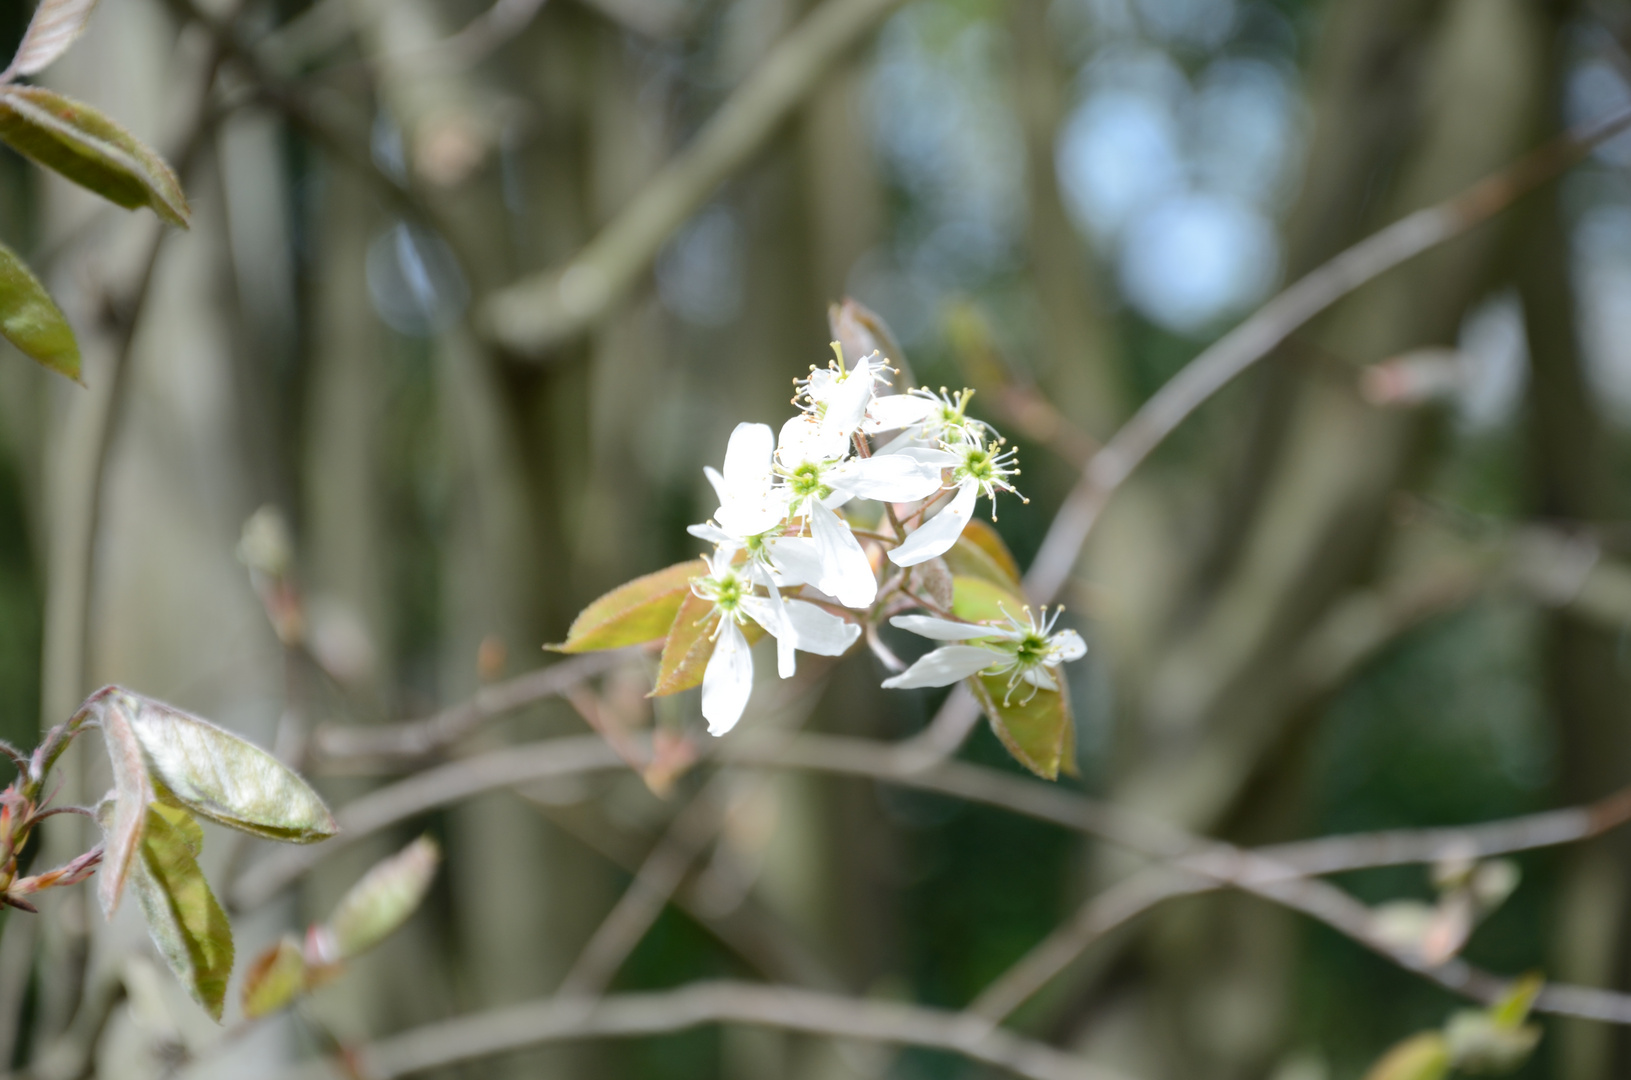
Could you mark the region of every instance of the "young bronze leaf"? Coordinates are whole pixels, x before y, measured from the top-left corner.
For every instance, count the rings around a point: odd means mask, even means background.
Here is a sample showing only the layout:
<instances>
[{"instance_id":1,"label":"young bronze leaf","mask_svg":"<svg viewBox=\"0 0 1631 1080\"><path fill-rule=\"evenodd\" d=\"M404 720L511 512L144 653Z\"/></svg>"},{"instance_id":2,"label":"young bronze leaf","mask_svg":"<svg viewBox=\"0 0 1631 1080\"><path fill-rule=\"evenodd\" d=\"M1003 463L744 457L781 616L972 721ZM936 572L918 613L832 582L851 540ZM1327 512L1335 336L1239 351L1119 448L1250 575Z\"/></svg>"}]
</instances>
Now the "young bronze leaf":
<instances>
[{"instance_id":1,"label":"young bronze leaf","mask_svg":"<svg viewBox=\"0 0 1631 1080\"><path fill-rule=\"evenodd\" d=\"M80 380L81 358L75 337L63 314L35 276L14 252L0 243L0 333L21 351L41 364L76 381Z\"/></svg>"},{"instance_id":2,"label":"young bronze leaf","mask_svg":"<svg viewBox=\"0 0 1631 1080\"><path fill-rule=\"evenodd\" d=\"M104 802L98 813L104 832L104 856L98 883L98 898L105 915L110 918L117 907L132 867L137 860L142 834L154 794L141 746L134 732L129 704L115 694L100 709L100 726L110 761L114 785L111 799Z\"/></svg>"},{"instance_id":3,"label":"young bronze leaf","mask_svg":"<svg viewBox=\"0 0 1631 1080\"><path fill-rule=\"evenodd\" d=\"M334 834L339 827L318 795L296 774L271 755L243 739L208 722L154 700L121 691L110 700L130 711L134 732L145 755L158 797L228 826L273 839L297 843L314 843Z\"/></svg>"},{"instance_id":4,"label":"young bronze leaf","mask_svg":"<svg viewBox=\"0 0 1631 1080\"><path fill-rule=\"evenodd\" d=\"M994 732L1013 757L1031 771L1048 780L1057 780L1067 746L1074 747L1068 688L1060 675L1060 691L1036 690L1028 701L1021 701L1032 688L1022 683L1009 696L1008 685L1009 674L975 676L966 680L988 718ZM1073 771L1073 764L1065 767L1067 772ZM1011 703L1004 704L1005 695Z\"/></svg>"},{"instance_id":5,"label":"young bronze leaf","mask_svg":"<svg viewBox=\"0 0 1631 1080\"><path fill-rule=\"evenodd\" d=\"M162 220L186 229L190 211L176 175L158 155L105 115L86 105L40 87L0 86L0 139L25 156L129 210L149 205Z\"/></svg>"},{"instance_id":6,"label":"young bronze leaf","mask_svg":"<svg viewBox=\"0 0 1631 1080\"><path fill-rule=\"evenodd\" d=\"M262 952L248 968L243 979L242 1004L244 1017L252 1019L271 1014L286 1006L307 990L307 968L299 942L286 934L282 939Z\"/></svg>"},{"instance_id":7,"label":"young bronze leaf","mask_svg":"<svg viewBox=\"0 0 1631 1080\"><path fill-rule=\"evenodd\" d=\"M582 611L570 628L565 643L548 647L556 651L571 653L616 648L660 639L667 633L681 604L689 593L690 581L709 572L702 560L693 560L635 579L597 599Z\"/></svg>"},{"instance_id":8,"label":"young bronze leaf","mask_svg":"<svg viewBox=\"0 0 1631 1080\"><path fill-rule=\"evenodd\" d=\"M212 893L197 863L202 831L185 811L155 803L150 806L141 846L141 857L132 864L131 882L141 904L152 939L176 976L212 1017L219 1021L234 957L230 923Z\"/></svg>"},{"instance_id":9,"label":"young bronze leaf","mask_svg":"<svg viewBox=\"0 0 1631 1080\"><path fill-rule=\"evenodd\" d=\"M371 948L403 924L419 906L434 877L440 857L436 842L427 836L421 836L397 854L377 864L345 894L324 926L314 929L308 940L315 944L315 963L330 964L346 960Z\"/></svg>"},{"instance_id":10,"label":"young bronze leaf","mask_svg":"<svg viewBox=\"0 0 1631 1080\"><path fill-rule=\"evenodd\" d=\"M17 76L36 74L57 59L83 31L96 5L98 0L40 0L19 47L10 64L0 75L0 82L8 82Z\"/></svg>"},{"instance_id":11,"label":"young bronze leaf","mask_svg":"<svg viewBox=\"0 0 1631 1080\"><path fill-rule=\"evenodd\" d=\"M692 595L686 595L672 621L664 646L654 687L649 696L664 696L699 686L708 661L711 657L714 645L712 635L716 619L709 618L712 603Z\"/></svg>"}]
</instances>

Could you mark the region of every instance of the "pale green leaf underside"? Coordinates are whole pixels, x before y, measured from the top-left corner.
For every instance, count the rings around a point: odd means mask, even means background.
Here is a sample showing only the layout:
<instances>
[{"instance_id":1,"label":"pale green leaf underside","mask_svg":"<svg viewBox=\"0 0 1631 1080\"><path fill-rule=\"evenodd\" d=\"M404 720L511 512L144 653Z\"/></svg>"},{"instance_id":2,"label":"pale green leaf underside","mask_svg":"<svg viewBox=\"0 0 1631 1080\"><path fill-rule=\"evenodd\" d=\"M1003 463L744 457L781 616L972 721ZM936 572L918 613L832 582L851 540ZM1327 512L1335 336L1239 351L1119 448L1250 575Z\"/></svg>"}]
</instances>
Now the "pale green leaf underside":
<instances>
[{"instance_id":1,"label":"pale green leaf underside","mask_svg":"<svg viewBox=\"0 0 1631 1080\"><path fill-rule=\"evenodd\" d=\"M318 795L295 773L266 751L208 722L152 700L121 693L119 702L132 702L133 728L148 762L158 797L225 825L276 840L300 843L317 842L334 834L339 827Z\"/></svg>"},{"instance_id":2,"label":"pale green leaf underside","mask_svg":"<svg viewBox=\"0 0 1631 1080\"><path fill-rule=\"evenodd\" d=\"M78 381L81 373L81 356L72 330L63 314L42 285L20 258L9 248L0 243L0 333L22 352L46 367Z\"/></svg>"},{"instance_id":3,"label":"pale green leaf underside","mask_svg":"<svg viewBox=\"0 0 1631 1080\"><path fill-rule=\"evenodd\" d=\"M118 205L130 209L148 205L166 222L185 228L191 214L178 179L162 158L107 116L89 106L38 86L0 86L0 138L20 153Z\"/></svg>"},{"instance_id":4,"label":"pale green leaf underside","mask_svg":"<svg viewBox=\"0 0 1631 1080\"><path fill-rule=\"evenodd\" d=\"M434 877L439 860L437 844L430 837L420 837L397 854L377 864L345 894L328 921L326 929L336 950L333 960L348 959L372 947L404 923L419 906Z\"/></svg>"},{"instance_id":5,"label":"pale green leaf underside","mask_svg":"<svg viewBox=\"0 0 1631 1080\"><path fill-rule=\"evenodd\" d=\"M233 964L233 945L230 923L209 888L197 862L202 830L185 812L155 804L149 808L139 857L132 865L130 881L138 896L152 939L176 976L211 1016L219 1021Z\"/></svg>"}]
</instances>

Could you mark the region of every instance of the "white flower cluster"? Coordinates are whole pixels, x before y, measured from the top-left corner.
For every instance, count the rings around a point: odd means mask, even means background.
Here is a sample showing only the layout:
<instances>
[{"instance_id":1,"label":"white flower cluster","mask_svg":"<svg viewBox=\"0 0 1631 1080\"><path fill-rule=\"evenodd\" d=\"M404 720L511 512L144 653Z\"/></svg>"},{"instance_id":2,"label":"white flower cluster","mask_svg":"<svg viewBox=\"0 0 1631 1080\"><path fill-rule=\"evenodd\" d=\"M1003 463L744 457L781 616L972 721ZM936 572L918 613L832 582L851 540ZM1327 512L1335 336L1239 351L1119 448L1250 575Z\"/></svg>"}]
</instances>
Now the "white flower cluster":
<instances>
[{"instance_id":1,"label":"white flower cluster","mask_svg":"<svg viewBox=\"0 0 1631 1080\"><path fill-rule=\"evenodd\" d=\"M712 604L714 651L704 673L701 705L711 733L722 734L737 724L754 683L751 656L742 628L752 621L776 639L780 677L794 674L797 650L828 656L842 655L858 640L862 627L830 609L869 610L879 596L878 572L839 509L852 499L922 505L904 519L921 522L887 550L887 558L902 569L920 564L949 551L971 518L978 496L1013 490L1014 455L986 424L965 414L971 391L951 396L922 389L882 396L892 371L876 352L847 367L839 344L833 343L836 360L797 382L799 411L775 437L765 424L741 423L731 434L722 471L705 469L721 503L708 523L690 526L690 533L715 545L707 575L693 581L692 593ZM1013 672L1009 692L1022 680L1034 690L1058 688L1049 669L1086 652L1079 635L1038 624L1026 612L1027 623L993 627L924 616L898 616L893 624L934 639L971 642L936 650L884 685L888 687L947 685L971 674ZM886 445L872 451L867 437L898 431ZM806 598L791 595L806 585L825 596ZM938 505L938 512L923 523L920 518Z\"/></svg>"}]
</instances>

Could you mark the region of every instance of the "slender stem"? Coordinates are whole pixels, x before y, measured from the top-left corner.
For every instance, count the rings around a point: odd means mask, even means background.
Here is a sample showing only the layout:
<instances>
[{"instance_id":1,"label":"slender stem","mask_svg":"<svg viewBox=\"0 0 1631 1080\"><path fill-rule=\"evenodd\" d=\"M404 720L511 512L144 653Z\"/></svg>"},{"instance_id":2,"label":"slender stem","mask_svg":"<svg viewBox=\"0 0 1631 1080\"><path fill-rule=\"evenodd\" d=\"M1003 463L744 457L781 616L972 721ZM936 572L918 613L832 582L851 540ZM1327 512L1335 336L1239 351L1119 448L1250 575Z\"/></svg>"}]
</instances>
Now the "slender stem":
<instances>
[{"instance_id":1,"label":"slender stem","mask_svg":"<svg viewBox=\"0 0 1631 1080\"><path fill-rule=\"evenodd\" d=\"M1152 396L1089 461L1049 528L1024 581L1032 603L1049 603L1058 596L1105 504L1126 479L1172 431L1221 388L1277 347L1298 327L1368 281L1477 225L1582 159L1595 146L1631 125L1631 110L1625 110L1596 125L1553 139L1517 162L1481 180L1447 200L1408 215L1339 254L1300 279L1195 358Z\"/></svg>"}]
</instances>

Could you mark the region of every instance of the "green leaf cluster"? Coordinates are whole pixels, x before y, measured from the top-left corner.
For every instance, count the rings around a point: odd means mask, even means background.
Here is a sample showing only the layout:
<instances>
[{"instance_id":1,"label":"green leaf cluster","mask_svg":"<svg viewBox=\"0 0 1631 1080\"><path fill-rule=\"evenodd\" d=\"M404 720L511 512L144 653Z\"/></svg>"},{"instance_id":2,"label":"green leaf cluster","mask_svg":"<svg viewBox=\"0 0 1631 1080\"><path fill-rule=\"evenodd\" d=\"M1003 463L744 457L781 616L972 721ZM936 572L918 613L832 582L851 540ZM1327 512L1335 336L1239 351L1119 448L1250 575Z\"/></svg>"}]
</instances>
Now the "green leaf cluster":
<instances>
[{"instance_id":1,"label":"green leaf cluster","mask_svg":"<svg viewBox=\"0 0 1631 1080\"><path fill-rule=\"evenodd\" d=\"M126 209L149 207L165 222L186 229L191 211L175 173L158 154L98 109L42 87L16 85L16 77L36 74L60 56L83 31L97 0L41 0L13 60L0 75L0 141L42 166ZM56 302L14 251L0 243L0 335L41 364L79 382L81 375L81 356L72 330Z\"/></svg>"},{"instance_id":2,"label":"green leaf cluster","mask_svg":"<svg viewBox=\"0 0 1631 1080\"><path fill-rule=\"evenodd\" d=\"M94 694L88 705L101 726L116 783L97 814L104 830L104 856L98 896L110 918L127 886L134 889L154 943L176 976L214 1019L220 1019L233 962L231 926L197 864L203 838L198 816L248 833L287 842L310 843L334 834L338 826L321 800L299 776L258 747L202 719L116 686Z\"/></svg>"}]
</instances>

